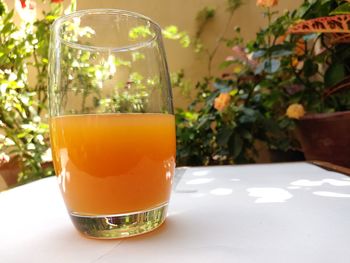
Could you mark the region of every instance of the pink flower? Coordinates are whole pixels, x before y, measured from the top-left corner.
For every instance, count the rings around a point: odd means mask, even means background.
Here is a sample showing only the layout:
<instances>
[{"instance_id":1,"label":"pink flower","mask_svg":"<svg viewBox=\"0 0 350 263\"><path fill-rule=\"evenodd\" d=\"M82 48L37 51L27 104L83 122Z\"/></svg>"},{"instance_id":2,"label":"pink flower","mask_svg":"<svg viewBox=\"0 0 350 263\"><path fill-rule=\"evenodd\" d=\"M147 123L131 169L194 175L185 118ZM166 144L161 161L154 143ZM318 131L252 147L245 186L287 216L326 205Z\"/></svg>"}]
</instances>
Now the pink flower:
<instances>
[{"instance_id":1,"label":"pink flower","mask_svg":"<svg viewBox=\"0 0 350 263\"><path fill-rule=\"evenodd\" d=\"M6 154L4 152L0 152L0 165L7 163L10 161L10 157Z\"/></svg>"},{"instance_id":2,"label":"pink flower","mask_svg":"<svg viewBox=\"0 0 350 263\"><path fill-rule=\"evenodd\" d=\"M225 59L228 60L238 60L242 62L246 62L247 60L247 56L243 48L239 46L235 46L233 47L232 48L233 56L230 56Z\"/></svg>"},{"instance_id":3,"label":"pink flower","mask_svg":"<svg viewBox=\"0 0 350 263\"><path fill-rule=\"evenodd\" d=\"M65 0L51 0L51 3L60 3L64 1Z\"/></svg>"},{"instance_id":4,"label":"pink flower","mask_svg":"<svg viewBox=\"0 0 350 263\"><path fill-rule=\"evenodd\" d=\"M302 85L294 84L291 85L286 87L285 89L288 95L294 95L294 94L299 92L303 90L305 88Z\"/></svg>"},{"instance_id":5,"label":"pink flower","mask_svg":"<svg viewBox=\"0 0 350 263\"><path fill-rule=\"evenodd\" d=\"M252 68L254 69L257 66L258 62L250 57L245 51L242 47L238 46L233 46L232 49L233 55L226 58L226 61L235 61L235 60L239 61L248 65Z\"/></svg>"},{"instance_id":6,"label":"pink flower","mask_svg":"<svg viewBox=\"0 0 350 263\"><path fill-rule=\"evenodd\" d=\"M257 0L256 5L260 7L272 7L277 5L278 4L278 0Z\"/></svg>"}]
</instances>

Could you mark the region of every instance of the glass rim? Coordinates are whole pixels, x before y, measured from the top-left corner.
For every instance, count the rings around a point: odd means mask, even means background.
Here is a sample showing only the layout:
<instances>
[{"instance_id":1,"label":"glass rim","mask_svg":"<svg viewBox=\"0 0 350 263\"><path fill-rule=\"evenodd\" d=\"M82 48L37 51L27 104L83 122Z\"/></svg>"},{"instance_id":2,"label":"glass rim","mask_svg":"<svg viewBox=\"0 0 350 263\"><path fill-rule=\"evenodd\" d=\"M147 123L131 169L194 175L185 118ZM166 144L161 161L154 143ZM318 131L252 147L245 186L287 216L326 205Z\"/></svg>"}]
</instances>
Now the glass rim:
<instances>
[{"instance_id":1,"label":"glass rim","mask_svg":"<svg viewBox=\"0 0 350 263\"><path fill-rule=\"evenodd\" d=\"M55 29L60 29L62 24L66 22L75 18L80 18L84 16L93 14L102 15L110 14L115 15L120 15L120 14L135 18L141 19L150 24L156 32L153 36L146 40L140 41L134 44L119 46L121 47L112 47L88 45L80 44L65 40L61 36L61 31L56 34L60 42L61 42L70 47L84 50L98 52L96 51L117 52L121 52L137 50L138 49L149 46L152 43L158 38L162 31L160 26L150 18L136 12L119 9L107 8L100 8L98 9L89 9L79 10L66 15L64 15L56 19L51 26L51 32L55 32Z\"/></svg>"}]
</instances>

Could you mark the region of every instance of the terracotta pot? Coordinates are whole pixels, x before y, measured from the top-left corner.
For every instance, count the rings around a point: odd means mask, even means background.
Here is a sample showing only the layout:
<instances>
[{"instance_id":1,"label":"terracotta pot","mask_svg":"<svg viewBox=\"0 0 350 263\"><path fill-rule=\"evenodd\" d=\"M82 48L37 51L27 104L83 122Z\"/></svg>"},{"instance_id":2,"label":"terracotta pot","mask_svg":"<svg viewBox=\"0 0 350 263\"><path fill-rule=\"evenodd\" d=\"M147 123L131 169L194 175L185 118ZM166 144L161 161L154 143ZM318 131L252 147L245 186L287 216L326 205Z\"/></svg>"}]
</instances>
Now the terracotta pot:
<instances>
[{"instance_id":1,"label":"terracotta pot","mask_svg":"<svg viewBox=\"0 0 350 263\"><path fill-rule=\"evenodd\" d=\"M305 116L298 121L297 130L299 139L306 159L311 160L326 161L335 164L347 167L350 167L350 111L346 111L344 112L318 114L311 114Z\"/></svg>"},{"instance_id":2,"label":"terracotta pot","mask_svg":"<svg viewBox=\"0 0 350 263\"><path fill-rule=\"evenodd\" d=\"M270 158L271 162L275 163L276 162L294 162L305 161L305 158L303 152L295 150L282 151L280 150L271 150L269 151L270 155Z\"/></svg>"},{"instance_id":3,"label":"terracotta pot","mask_svg":"<svg viewBox=\"0 0 350 263\"><path fill-rule=\"evenodd\" d=\"M12 157L14 158L10 158L10 161L6 163L0 165L0 175L5 183L7 188L9 187L13 187L19 185L18 182L18 174L19 174L21 170L19 157ZM53 167L53 163L49 161L50 162L47 162L41 163L41 168L46 169L52 167Z\"/></svg>"},{"instance_id":4,"label":"terracotta pot","mask_svg":"<svg viewBox=\"0 0 350 263\"><path fill-rule=\"evenodd\" d=\"M18 158L11 158L10 161L1 165L0 166L0 175L4 180L6 183L8 188L9 187L14 186L17 182L18 175L20 171L19 162L18 163Z\"/></svg>"}]
</instances>

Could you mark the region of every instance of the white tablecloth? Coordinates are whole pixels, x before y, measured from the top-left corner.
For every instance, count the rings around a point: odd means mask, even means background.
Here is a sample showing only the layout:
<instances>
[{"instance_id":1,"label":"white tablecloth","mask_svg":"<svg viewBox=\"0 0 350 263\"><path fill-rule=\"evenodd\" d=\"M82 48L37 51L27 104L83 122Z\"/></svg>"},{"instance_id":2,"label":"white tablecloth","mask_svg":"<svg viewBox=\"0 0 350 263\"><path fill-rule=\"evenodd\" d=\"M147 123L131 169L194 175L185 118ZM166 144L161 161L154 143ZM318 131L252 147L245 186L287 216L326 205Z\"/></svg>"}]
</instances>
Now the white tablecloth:
<instances>
[{"instance_id":1,"label":"white tablecloth","mask_svg":"<svg viewBox=\"0 0 350 263\"><path fill-rule=\"evenodd\" d=\"M233 166L191 168L178 170L168 216L166 223L156 231L142 236L121 240L103 241L87 239L79 235L73 227L67 214L54 177L42 180L4 192L0 193L0 263L21 262L73 263L86 262L159 262L163 263L180 262L237 262L242 263L305 262L309 263L350 262L350 178L338 173L327 171L307 163L285 164Z\"/></svg>"}]
</instances>

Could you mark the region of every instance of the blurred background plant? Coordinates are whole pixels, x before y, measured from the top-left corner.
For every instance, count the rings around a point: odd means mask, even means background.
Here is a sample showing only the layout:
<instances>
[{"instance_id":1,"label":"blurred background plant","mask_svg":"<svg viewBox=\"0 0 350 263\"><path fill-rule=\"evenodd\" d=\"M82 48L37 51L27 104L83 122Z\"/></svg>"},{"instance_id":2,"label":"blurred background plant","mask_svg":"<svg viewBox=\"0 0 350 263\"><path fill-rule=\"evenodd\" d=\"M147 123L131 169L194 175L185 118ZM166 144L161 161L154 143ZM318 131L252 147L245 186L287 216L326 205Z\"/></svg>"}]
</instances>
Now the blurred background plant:
<instances>
[{"instance_id":1,"label":"blurred background plant","mask_svg":"<svg viewBox=\"0 0 350 263\"><path fill-rule=\"evenodd\" d=\"M42 15L37 15L36 8L36 2L27 0L15 0L16 11L21 18L20 25L16 24L14 20L14 10L9 11L4 0L0 0L0 131L0 166L9 163L15 167L14 172L18 173L17 180L20 184L28 182L54 174L52 163L48 130L47 87L48 63L48 48L50 36L50 25L63 13L68 14L76 9L76 0L70 0L68 6L63 4L64 0L41 1L47 5ZM90 54L72 54L71 59L68 64L80 70L73 70L74 76L67 76L66 85L71 84L77 87L86 87L84 90L85 94L84 98L93 93L98 97L98 87L101 83L109 78L109 72L119 66L126 66L127 62L116 59L106 61L103 65L96 67L84 64ZM164 27L163 34L165 38L177 41L184 47L190 46L190 39L186 32L179 30L175 25ZM109 101L95 100L99 107L111 107L112 102L115 111L116 104L118 109L124 105L126 100L134 100L135 107L140 106L145 98L127 97L115 94ZM130 72L131 81L143 87L143 78L134 72ZM75 32L88 38L91 33L88 28L84 27ZM134 34L141 34L140 29L136 28ZM136 59L143 59L134 53ZM87 107L83 101L82 107ZM173 77L177 78L177 74L174 73ZM35 73L35 77L28 76Z\"/></svg>"},{"instance_id":2,"label":"blurred background plant","mask_svg":"<svg viewBox=\"0 0 350 263\"><path fill-rule=\"evenodd\" d=\"M240 36L240 29L225 28L230 30L232 37L228 39L223 38L224 34L218 36L218 43L211 52L199 38L210 20L215 18L215 10L207 7L200 11L197 17L198 29L194 43L196 52L202 52L208 56L208 75L195 86L197 96L186 110L179 110L177 116L178 154L178 163L184 165L194 165L227 164L253 162L258 155L257 146L259 141L264 143L268 149L286 152L300 150L300 145L295 135L295 119L299 118L307 112L331 112L349 109L349 61L350 50L347 44L349 40L349 18L350 2L335 0L315 1L305 1L294 11L286 11L281 14L273 10L278 1L257 0L257 6L262 9L268 24L257 33L255 39L246 43ZM212 76L211 69L216 50L226 44L233 52L218 66L223 70L221 76ZM242 1L228 1L229 8L228 22L242 3Z\"/></svg>"},{"instance_id":3,"label":"blurred background plant","mask_svg":"<svg viewBox=\"0 0 350 263\"><path fill-rule=\"evenodd\" d=\"M207 57L208 73L195 87L197 93L196 97L186 110L178 110L177 115L177 134L178 138L177 163L181 165L201 165L247 163L253 162L258 153L256 146L257 140L267 141L267 131L271 130L270 125L264 115L264 109L262 105L263 94L258 86L262 80L260 75L255 73L258 62L246 54L244 41L240 34L240 28L230 28L229 26L236 10L242 6L243 2L238 0L228 0L227 4L228 8L227 22L218 38L217 42L213 49L209 50L200 38L210 20L215 18L215 10L207 6L199 12L197 16L198 29L194 43L195 52L201 53ZM232 52L220 65L213 65L214 58L218 49L225 45L231 48ZM221 68L222 72L221 76L212 76L212 70L214 66ZM232 38L224 38L228 30Z\"/></svg>"},{"instance_id":4,"label":"blurred background plant","mask_svg":"<svg viewBox=\"0 0 350 263\"><path fill-rule=\"evenodd\" d=\"M259 32L255 41L248 43L245 50L258 64L254 73L260 76L261 80L257 86L263 94L262 106L266 117L270 123L274 123L272 132L268 133L267 143L270 149L276 149L286 151L300 148L295 132L295 119L299 119L306 113L324 113L348 110L350 106L349 71L349 33L349 28L345 21L350 19L349 13L350 5L348 1L330 0L324 1L306 1L299 7L293 11L280 14L273 12L270 8L265 6L265 15L268 20L268 27Z\"/></svg>"},{"instance_id":5,"label":"blurred background plant","mask_svg":"<svg viewBox=\"0 0 350 263\"><path fill-rule=\"evenodd\" d=\"M258 153L256 146L256 140L265 141L268 128L261 103L262 95L256 87L261 78L253 72L257 62L249 58L242 47L244 43L239 28L229 28L235 12L244 3L239 0L228 0L227 5L227 22L217 39L216 43L212 49L208 49L202 40L201 36L210 20L215 18L215 9L207 6L198 12L197 19L198 28L194 42L194 51L207 57L208 73L195 87L197 96L186 110L177 110L177 165L201 165L246 163L253 162ZM217 52L223 45L230 47L236 57L230 56L220 65L213 65L214 58ZM223 72L222 76L212 76L212 66L220 66ZM229 29L233 37L228 39L224 38Z\"/></svg>"},{"instance_id":6,"label":"blurred background plant","mask_svg":"<svg viewBox=\"0 0 350 263\"><path fill-rule=\"evenodd\" d=\"M305 112L316 113L324 113L349 110L350 104L350 91L349 87L350 59L350 50L348 45L350 42L350 29L347 23L350 18L350 5L349 1L333 0L325 1L307 1L296 11L289 16L296 22L290 27L286 33L291 35L284 41L285 46L292 42L294 45L294 52L289 57L293 63L292 72L294 73L291 79L294 89L288 98L288 104L299 103L305 108Z\"/></svg>"},{"instance_id":7,"label":"blurred background plant","mask_svg":"<svg viewBox=\"0 0 350 263\"><path fill-rule=\"evenodd\" d=\"M5 160L15 162L20 169L17 182L22 183L54 174L53 169L49 163L50 159L46 104L47 100L47 88L46 83L48 59L49 28L51 24L63 11L62 1L53 0L49 3L50 11L43 13L43 17L39 19L36 16L36 5L34 1L16 1L16 8L22 20L19 26L14 23L14 10L9 11L4 1L0 1L0 108L0 150ZM28 74L32 67L36 75L36 83L30 83ZM71 7L74 8L74 0Z\"/></svg>"},{"instance_id":8,"label":"blurred background plant","mask_svg":"<svg viewBox=\"0 0 350 263\"><path fill-rule=\"evenodd\" d=\"M262 145L268 149L285 152L299 150L300 146L295 134L295 120L307 112L331 112L348 110L350 102L348 78L350 53L348 46L349 36L350 2L343 0L305 1L293 11L277 12L274 7L279 4L277 0L258 0L256 3L268 25L258 31L254 39L250 41L243 40L241 28L232 26L233 17L245 2L239 0L226 0L226 22L218 32L213 47L207 44L204 35L219 11L214 7L206 6L199 11L195 19L197 27L192 40L186 32L173 25L163 28L163 37L179 42L184 49L190 46L200 59L206 63L207 72L194 86L183 70L171 73L173 88L182 90L182 94L195 94L189 106L176 111L177 131L177 165L202 165L251 163L257 160ZM14 24L13 13L8 11L4 0L0 0L0 159L0 164L13 161L21 167L18 181L22 183L53 174L50 157L47 120L46 91L49 33L50 24L64 12L68 13L76 9L76 1L72 1L64 11L63 1L57 0L46 1L48 11L36 17L35 1L16 0L16 10L22 19L20 25ZM91 84L91 90L98 91L99 82L90 81L99 75L101 82L109 78L108 72L116 67L129 68L129 62L135 59L142 59L142 54L136 54L130 61L121 59L106 60L106 67L92 68L87 67L84 79L75 77L69 81L76 81L78 86ZM106 100L95 100L99 107L109 107L114 113L129 99L122 91L124 86L120 86L121 93L115 94ZM157 80L147 79L130 71L130 80L140 88L157 84ZM141 106L147 98L146 94L137 98L133 96L135 108ZM224 49L230 50L225 59L218 63L216 57ZM137 28L131 33L133 37L147 33L146 28ZM35 72L33 84L29 79L29 72Z\"/></svg>"}]
</instances>

